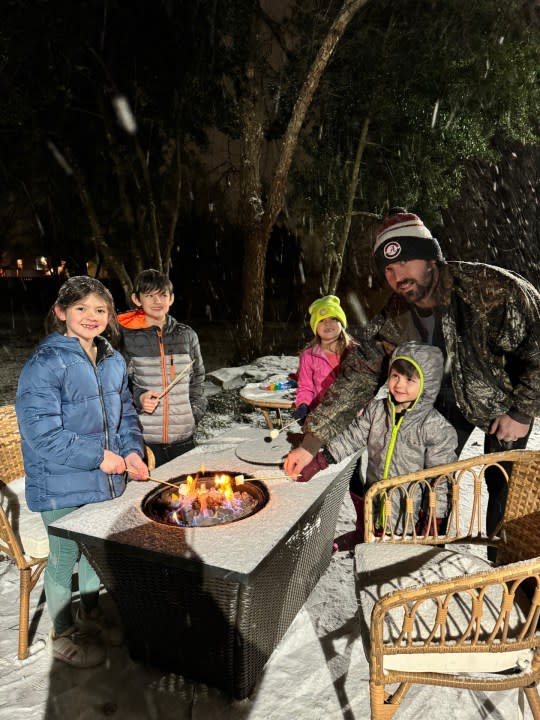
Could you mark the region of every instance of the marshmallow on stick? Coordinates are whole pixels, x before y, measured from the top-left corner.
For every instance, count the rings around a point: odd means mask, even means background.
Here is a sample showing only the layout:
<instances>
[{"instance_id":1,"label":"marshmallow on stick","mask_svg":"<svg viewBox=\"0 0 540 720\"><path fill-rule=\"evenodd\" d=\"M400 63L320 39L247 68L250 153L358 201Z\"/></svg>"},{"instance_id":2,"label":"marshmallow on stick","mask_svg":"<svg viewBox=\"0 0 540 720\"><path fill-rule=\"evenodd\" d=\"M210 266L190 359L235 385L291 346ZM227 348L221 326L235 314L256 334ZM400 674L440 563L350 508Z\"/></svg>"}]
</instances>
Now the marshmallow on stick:
<instances>
[{"instance_id":1,"label":"marshmallow on stick","mask_svg":"<svg viewBox=\"0 0 540 720\"><path fill-rule=\"evenodd\" d=\"M279 429L275 428L271 430L270 435L271 439L276 439L279 435L282 432L297 422L295 418L294 420L285 425Z\"/></svg>"}]
</instances>

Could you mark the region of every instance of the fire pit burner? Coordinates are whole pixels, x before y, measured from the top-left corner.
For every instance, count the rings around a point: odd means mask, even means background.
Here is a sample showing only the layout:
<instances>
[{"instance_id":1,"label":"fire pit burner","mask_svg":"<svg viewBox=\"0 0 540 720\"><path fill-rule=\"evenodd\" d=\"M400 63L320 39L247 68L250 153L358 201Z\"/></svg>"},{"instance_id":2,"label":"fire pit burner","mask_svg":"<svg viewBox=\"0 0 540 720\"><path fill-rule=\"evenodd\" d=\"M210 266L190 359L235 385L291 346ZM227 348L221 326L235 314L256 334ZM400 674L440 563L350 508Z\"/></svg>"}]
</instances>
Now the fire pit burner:
<instances>
[{"instance_id":1,"label":"fire pit burner","mask_svg":"<svg viewBox=\"0 0 540 720\"><path fill-rule=\"evenodd\" d=\"M238 475L225 471L219 471L214 473L201 473L194 476L184 475L174 478L171 482L178 485L178 490L159 487L150 492L142 501L142 509L146 516L156 522L175 527L205 527L231 523L247 517L260 510L266 503L269 497L267 489L260 481L246 479L245 475Z\"/></svg>"}]
</instances>

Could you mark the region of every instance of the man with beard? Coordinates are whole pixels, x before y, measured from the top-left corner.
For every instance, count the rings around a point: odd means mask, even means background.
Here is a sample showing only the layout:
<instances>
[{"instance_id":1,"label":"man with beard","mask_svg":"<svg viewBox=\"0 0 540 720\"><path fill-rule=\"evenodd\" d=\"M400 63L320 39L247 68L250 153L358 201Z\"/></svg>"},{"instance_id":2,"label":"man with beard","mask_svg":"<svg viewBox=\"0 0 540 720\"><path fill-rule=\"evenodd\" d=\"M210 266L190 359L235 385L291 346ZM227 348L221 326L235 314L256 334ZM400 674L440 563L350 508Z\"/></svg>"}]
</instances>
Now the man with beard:
<instances>
[{"instance_id":1,"label":"man with beard","mask_svg":"<svg viewBox=\"0 0 540 720\"><path fill-rule=\"evenodd\" d=\"M440 347L445 357L445 376L435 407L452 423L458 434L458 455L476 425L486 433L484 451L488 453L526 447L534 419L540 412L540 295L531 284L513 272L487 264L444 260L439 244L419 217L401 208L393 208L378 229L373 251L375 261L393 292L385 306L357 335L358 345L341 366L339 376L319 406L308 417L301 446L289 453L284 466L290 476L297 478L319 449L347 427L384 381L388 359L395 348L402 343L415 340ZM489 494L486 522L487 532L493 532L502 517L507 495L506 483L496 469L486 480Z\"/></svg>"}]
</instances>

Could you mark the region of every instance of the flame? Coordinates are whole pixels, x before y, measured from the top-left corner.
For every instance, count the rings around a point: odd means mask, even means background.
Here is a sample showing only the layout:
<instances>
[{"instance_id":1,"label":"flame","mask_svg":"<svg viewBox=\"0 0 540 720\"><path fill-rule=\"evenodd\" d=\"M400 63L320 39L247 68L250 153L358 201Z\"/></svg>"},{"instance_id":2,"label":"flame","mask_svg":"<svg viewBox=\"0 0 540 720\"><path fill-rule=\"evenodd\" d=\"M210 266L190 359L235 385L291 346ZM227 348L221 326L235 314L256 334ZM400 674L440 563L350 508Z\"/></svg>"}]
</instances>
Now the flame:
<instances>
[{"instance_id":1,"label":"flame","mask_svg":"<svg viewBox=\"0 0 540 720\"><path fill-rule=\"evenodd\" d=\"M207 501L207 494L199 494L200 509L199 513L203 516L207 516L208 514Z\"/></svg>"},{"instance_id":2,"label":"flame","mask_svg":"<svg viewBox=\"0 0 540 720\"><path fill-rule=\"evenodd\" d=\"M217 513L220 507L236 512L241 508L241 501L240 496L244 494L240 486L246 481L243 475L232 476L224 473L210 478L206 478L209 482L198 481L198 475L193 476L188 475L184 483L180 484L177 492L172 492L169 497L172 507L168 514L175 524L183 524L181 518L187 514L193 515L191 521L193 525L199 524L201 519L211 517ZM201 473L205 471L203 466Z\"/></svg>"},{"instance_id":3,"label":"flame","mask_svg":"<svg viewBox=\"0 0 540 720\"><path fill-rule=\"evenodd\" d=\"M234 496L234 491L232 485L232 480L229 475L223 474L223 475L215 477L214 482L217 489L223 494L224 498L227 502L231 502Z\"/></svg>"}]
</instances>

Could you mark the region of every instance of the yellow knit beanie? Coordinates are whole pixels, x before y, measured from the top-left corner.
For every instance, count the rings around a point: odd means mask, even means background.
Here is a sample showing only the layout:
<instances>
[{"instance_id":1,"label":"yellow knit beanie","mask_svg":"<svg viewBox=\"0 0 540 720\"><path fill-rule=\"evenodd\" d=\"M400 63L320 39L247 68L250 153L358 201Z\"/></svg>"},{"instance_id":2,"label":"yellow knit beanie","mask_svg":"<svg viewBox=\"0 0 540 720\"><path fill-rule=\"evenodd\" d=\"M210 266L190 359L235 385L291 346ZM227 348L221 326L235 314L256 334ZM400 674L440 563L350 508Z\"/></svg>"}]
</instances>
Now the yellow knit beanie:
<instances>
[{"instance_id":1,"label":"yellow knit beanie","mask_svg":"<svg viewBox=\"0 0 540 720\"><path fill-rule=\"evenodd\" d=\"M344 329L347 327L347 321L345 313L341 306L339 297L332 295L327 295L316 300L310 305L308 311L310 314L310 325L314 334L316 335L317 326L320 321L329 317L334 317L339 321Z\"/></svg>"}]
</instances>

